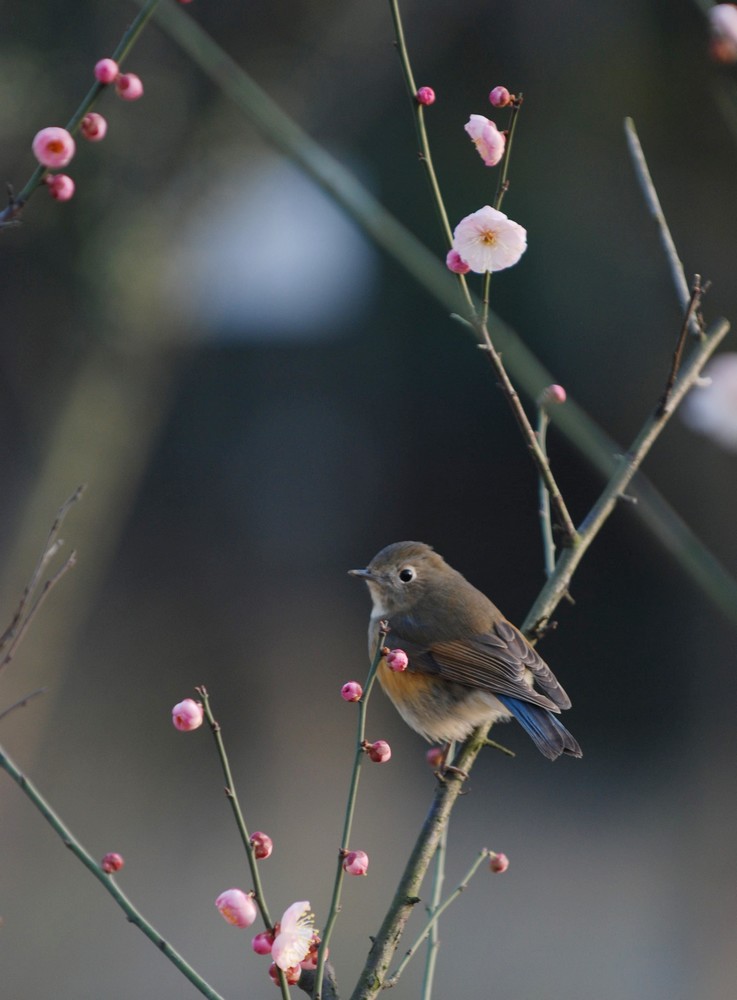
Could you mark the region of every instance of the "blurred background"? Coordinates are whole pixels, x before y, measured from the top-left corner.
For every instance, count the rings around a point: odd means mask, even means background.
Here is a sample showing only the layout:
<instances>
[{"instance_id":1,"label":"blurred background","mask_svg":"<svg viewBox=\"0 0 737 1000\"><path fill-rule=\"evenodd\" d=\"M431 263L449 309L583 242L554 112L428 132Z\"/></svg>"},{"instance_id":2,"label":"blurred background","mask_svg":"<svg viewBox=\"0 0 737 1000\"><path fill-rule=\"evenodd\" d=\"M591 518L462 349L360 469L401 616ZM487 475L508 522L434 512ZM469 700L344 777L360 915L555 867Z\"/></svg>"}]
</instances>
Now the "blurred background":
<instances>
[{"instance_id":1,"label":"blurred background","mask_svg":"<svg viewBox=\"0 0 737 1000\"><path fill-rule=\"evenodd\" d=\"M72 166L78 194L63 206L37 191L19 227L0 234L3 306L0 345L0 609L9 622L60 503L83 481L89 485L61 532L79 566L55 589L0 684L0 709L43 684L49 692L2 722L0 738L95 857L118 850L127 860L118 882L168 940L226 997L277 995L246 933L226 927L212 903L222 889L250 884L209 733L179 734L170 724L170 708L204 682L224 731L248 824L269 833L277 846L261 870L273 915L307 897L321 923L327 910L351 761L356 711L338 697L343 682L365 677L369 595L347 574L392 540L428 541L519 623L543 583L534 472L483 356L455 323L270 146L154 23L125 64L144 79L145 97L133 105L104 94L96 109L110 121L105 143L80 146ZM518 755L481 757L451 823L447 886L451 889L483 846L507 853L512 865L504 877L479 874L442 926L436 996L474 995L513 1000L722 1000L733 995L737 972L734 631L644 526L634 506L621 506L587 556L542 651L574 701L566 722L584 747L584 759L547 763L515 726L494 733ZM736 317L737 147L723 104L736 70L709 62L704 15L690 2L646 0L491 3L406 0L403 9L417 83L434 86L439 98L426 117L452 224L493 198L497 172L484 169L462 128L470 113L493 115L486 94L497 83L525 94L504 210L530 232L526 256L492 283L494 308L622 448L628 444L661 393L681 318L670 276L628 160L621 121L633 115L685 268L712 280L705 317ZM195 3L184 9L440 257L445 253L418 157L412 117L384 3L257 0L249 4ZM0 780L1 988L7 1000L181 998L199 995L124 917L8 779ZM0 2L0 175L20 189L34 168L29 145L38 128L66 121L138 8L129 2ZM390 740L392 762L364 772L353 843L372 858L369 878L349 880L332 948L340 985L348 996L433 794L424 746L378 692L370 707L369 737ZM737 574L734 520L737 460L675 419L648 459L645 472L730 571ZM549 436L554 468L576 519L582 518L604 484L554 427ZM417 997L420 961L392 995Z\"/></svg>"}]
</instances>

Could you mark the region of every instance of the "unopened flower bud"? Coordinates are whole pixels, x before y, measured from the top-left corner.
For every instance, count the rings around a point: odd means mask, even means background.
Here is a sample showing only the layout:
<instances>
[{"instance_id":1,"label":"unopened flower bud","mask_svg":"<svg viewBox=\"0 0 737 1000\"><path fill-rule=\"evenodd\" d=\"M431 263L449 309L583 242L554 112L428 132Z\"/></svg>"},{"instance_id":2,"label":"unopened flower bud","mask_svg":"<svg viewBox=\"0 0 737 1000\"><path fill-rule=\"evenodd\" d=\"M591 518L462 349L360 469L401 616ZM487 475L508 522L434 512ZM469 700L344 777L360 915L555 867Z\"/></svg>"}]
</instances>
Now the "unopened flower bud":
<instances>
[{"instance_id":1,"label":"unopened flower bud","mask_svg":"<svg viewBox=\"0 0 737 1000\"><path fill-rule=\"evenodd\" d=\"M105 137L107 129L107 122L105 118L96 112L91 112L84 116L80 125L80 131L84 138L92 142L100 141Z\"/></svg>"},{"instance_id":2,"label":"unopened flower bud","mask_svg":"<svg viewBox=\"0 0 737 1000\"><path fill-rule=\"evenodd\" d=\"M418 103L427 106L432 105L436 99L435 91L430 86L422 86L416 92L415 97Z\"/></svg>"},{"instance_id":3,"label":"unopened flower bud","mask_svg":"<svg viewBox=\"0 0 737 1000\"><path fill-rule=\"evenodd\" d=\"M300 964L301 968L307 970L312 970L316 969L318 960L318 953L321 940L319 936L315 933L306 957ZM326 960L329 955L329 949L325 949Z\"/></svg>"},{"instance_id":4,"label":"unopened flower bud","mask_svg":"<svg viewBox=\"0 0 737 1000\"><path fill-rule=\"evenodd\" d=\"M503 873L509 868L509 858L503 853L492 852L490 854L490 870L494 873Z\"/></svg>"},{"instance_id":5,"label":"unopened flower bud","mask_svg":"<svg viewBox=\"0 0 737 1000\"><path fill-rule=\"evenodd\" d=\"M261 955L270 955L274 941L275 936L273 930L267 930L259 933L252 939L252 948L255 953Z\"/></svg>"},{"instance_id":6,"label":"unopened flower bud","mask_svg":"<svg viewBox=\"0 0 737 1000\"><path fill-rule=\"evenodd\" d=\"M255 921L258 911L252 897L241 890L236 888L232 888L220 894L216 899L215 904L225 920L232 925L243 928L249 926Z\"/></svg>"},{"instance_id":7,"label":"unopened flower bud","mask_svg":"<svg viewBox=\"0 0 737 1000\"><path fill-rule=\"evenodd\" d=\"M117 79L119 72L119 68L117 62L110 58L103 58L97 62L94 68L94 75L98 82L106 85L112 83Z\"/></svg>"},{"instance_id":8,"label":"unopened flower bud","mask_svg":"<svg viewBox=\"0 0 737 1000\"><path fill-rule=\"evenodd\" d=\"M189 697L172 708L172 720L174 727L181 731L190 731L198 728L202 725L204 718L204 710L202 705Z\"/></svg>"},{"instance_id":9,"label":"unopened flower bud","mask_svg":"<svg viewBox=\"0 0 737 1000\"><path fill-rule=\"evenodd\" d=\"M470 266L460 255L457 250L451 248L446 257L446 265L451 272L458 274L467 274L470 270Z\"/></svg>"},{"instance_id":10,"label":"unopened flower bud","mask_svg":"<svg viewBox=\"0 0 737 1000\"><path fill-rule=\"evenodd\" d=\"M56 174L54 175L47 175L45 182L49 190L50 195L56 200L63 202L70 200L73 196L75 192L75 183L71 177L65 174Z\"/></svg>"},{"instance_id":11,"label":"unopened flower bud","mask_svg":"<svg viewBox=\"0 0 737 1000\"><path fill-rule=\"evenodd\" d=\"M341 697L348 702L354 702L359 701L363 694L362 686L357 681L349 681L341 688Z\"/></svg>"},{"instance_id":12,"label":"unopened flower bud","mask_svg":"<svg viewBox=\"0 0 737 1000\"><path fill-rule=\"evenodd\" d=\"M555 384L551 384L544 389L539 398L539 405L542 407L553 405L562 405L567 400L567 394L565 389L561 385Z\"/></svg>"},{"instance_id":13,"label":"unopened flower bud","mask_svg":"<svg viewBox=\"0 0 737 1000\"><path fill-rule=\"evenodd\" d=\"M260 831L253 833L250 837L250 841L253 849L254 855L257 859L262 860L268 858L271 854L273 850L273 843L271 838L266 834Z\"/></svg>"},{"instance_id":14,"label":"unopened flower bud","mask_svg":"<svg viewBox=\"0 0 737 1000\"><path fill-rule=\"evenodd\" d=\"M369 862L368 855L363 851L359 850L347 852L343 860L343 869L349 874L359 876L366 876Z\"/></svg>"},{"instance_id":15,"label":"unopened flower bud","mask_svg":"<svg viewBox=\"0 0 737 1000\"><path fill-rule=\"evenodd\" d=\"M129 101L134 101L143 96L144 90L142 82L136 74L130 73L119 75L116 80L116 93L123 99Z\"/></svg>"},{"instance_id":16,"label":"unopened flower bud","mask_svg":"<svg viewBox=\"0 0 737 1000\"><path fill-rule=\"evenodd\" d=\"M299 980L302 971L300 965L296 965L283 970L288 985L295 985ZM272 962L269 968L269 975L273 982L278 986L280 985L279 968L275 962Z\"/></svg>"},{"instance_id":17,"label":"unopened flower bud","mask_svg":"<svg viewBox=\"0 0 737 1000\"><path fill-rule=\"evenodd\" d=\"M104 872L108 874L112 874L122 869L124 865L124 859L118 852L109 852L101 859L101 867Z\"/></svg>"},{"instance_id":18,"label":"unopened flower bud","mask_svg":"<svg viewBox=\"0 0 737 1000\"><path fill-rule=\"evenodd\" d=\"M389 651L386 655L386 663L389 668L396 672L402 672L407 669L409 662L407 654L401 649L396 648Z\"/></svg>"},{"instance_id":19,"label":"unopened flower bud","mask_svg":"<svg viewBox=\"0 0 737 1000\"><path fill-rule=\"evenodd\" d=\"M364 747L368 756L373 762L380 763L387 762L391 757L391 749L389 743L383 740L378 740L373 743L366 743Z\"/></svg>"},{"instance_id":20,"label":"unopened flower bud","mask_svg":"<svg viewBox=\"0 0 737 1000\"><path fill-rule=\"evenodd\" d=\"M491 91L489 95L489 100L492 105L496 107L504 107L510 104L512 99L509 90L503 86L496 86Z\"/></svg>"},{"instance_id":21,"label":"unopened flower bud","mask_svg":"<svg viewBox=\"0 0 737 1000\"><path fill-rule=\"evenodd\" d=\"M429 766L435 770L439 768L443 764L445 757L445 751L443 747L438 746L434 746L426 751L426 760Z\"/></svg>"}]
</instances>

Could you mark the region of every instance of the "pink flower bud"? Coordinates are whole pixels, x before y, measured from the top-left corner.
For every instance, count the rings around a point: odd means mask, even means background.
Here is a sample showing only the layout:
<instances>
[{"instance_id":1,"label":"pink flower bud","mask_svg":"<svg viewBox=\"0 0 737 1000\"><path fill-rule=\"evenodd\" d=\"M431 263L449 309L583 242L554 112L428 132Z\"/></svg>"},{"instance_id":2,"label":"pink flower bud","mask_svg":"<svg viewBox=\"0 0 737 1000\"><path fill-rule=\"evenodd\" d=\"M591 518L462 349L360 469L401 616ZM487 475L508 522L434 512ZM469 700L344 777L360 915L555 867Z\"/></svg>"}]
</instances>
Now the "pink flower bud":
<instances>
[{"instance_id":1,"label":"pink flower bud","mask_svg":"<svg viewBox=\"0 0 737 1000\"><path fill-rule=\"evenodd\" d=\"M737 61L737 7L730 3L712 5L708 12L708 21L711 34L711 43L710 50L712 58L719 62L730 63Z\"/></svg>"},{"instance_id":2,"label":"pink flower bud","mask_svg":"<svg viewBox=\"0 0 737 1000\"><path fill-rule=\"evenodd\" d=\"M298 965L283 970L285 975L286 979L288 985L295 985L299 980L302 971L300 966ZM276 985L280 985L279 968L273 961L269 969L269 976Z\"/></svg>"},{"instance_id":3,"label":"pink flower bud","mask_svg":"<svg viewBox=\"0 0 737 1000\"><path fill-rule=\"evenodd\" d=\"M124 865L124 859L119 853L111 852L105 855L101 861L101 867L104 872L108 874L112 874L122 869Z\"/></svg>"},{"instance_id":4,"label":"pink flower bud","mask_svg":"<svg viewBox=\"0 0 737 1000\"><path fill-rule=\"evenodd\" d=\"M97 62L94 68L94 73L95 77L99 83L107 85L113 82L117 79L119 72L119 68L117 62L110 58L103 58Z\"/></svg>"},{"instance_id":5,"label":"pink flower bud","mask_svg":"<svg viewBox=\"0 0 737 1000\"><path fill-rule=\"evenodd\" d=\"M386 655L386 665L393 671L398 672L402 672L407 669L409 662L407 654L401 649L397 648L389 651Z\"/></svg>"},{"instance_id":6,"label":"pink flower bud","mask_svg":"<svg viewBox=\"0 0 737 1000\"><path fill-rule=\"evenodd\" d=\"M509 860L504 853L497 853L492 851L490 854L490 870L494 873L503 873L509 868Z\"/></svg>"},{"instance_id":7,"label":"pink flower bud","mask_svg":"<svg viewBox=\"0 0 737 1000\"><path fill-rule=\"evenodd\" d=\"M249 926L255 921L258 911L252 897L241 890L236 888L232 888L220 894L214 903L226 921L232 925L243 928Z\"/></svg>"},{"instance_id":8,"label":"pink flower bud","mask_svg":"<svg viewBox=\"0 0 737 1000\"><path fill-rule=\"evenodd\" d=\"M252 941L252 947L255 953L261 955L270 955L274 941L275 936L273 930L266 930L256 935Z\"/></svg>"},{"instance_id":9,"label":"pink flower bud","mask_svg":"<svg viewBox=\"0 0 737 1000\"><path fill-rule=\"evenodd\" d=\"M426 760L429 766L434 769L441 767L445 759L445 749L439 746L435 746L426 751Z\"/></svg>"},{"instance_id":10,"label":"pink flower bud","mask_svg":"<svg viewBox=\"0 0 737 1000\"><path fill-rule=\"evenodd\" d=\"M117 77L115 86L118 96L127 101L134 101L143 96L144 90L142 82L136 74L129 73L127 74L121 74Z\"/></svg>"},{"instance_id":11,"label":"pink flower bud","mask_svg":"<svg viewBox=\"0 0 737 1000\"><path fill-rule=\"evenodd\" d=\"M357 851L351 851L345 854L342 867L349 875L364 876L367 874L369 859L365 852L359 850Z\"/></svg>"},{"instance_id":12,"label":"pink flower bud","mask_svg":"<svg viewBox=\"0 0 737 1000\"><path fill-rule=\"evenodd\" d=\"M179 731L191 731L198 728L202 725L204 718L204 710L202 704L189 698L176 705L172 710L172 718L173 724Z\"/></svg>"},{"instance_id":13,"label":"pink flower bud","mask_svg":"<svg viewBox=\"0 0 737 1000\"><path fill-rule=\"evenodd\" d=\"M271 838L266 834L260 831L253 833L250 837L250 841L253 848L254 856L260 860L268 858L271 854L273 850L273 843Z\"/></svg>"},{"instance_id":14,"label":"pink flower bud","mask_svg":"<svg viewBox=\"0 0 737 1000\"><path fill-rule=\"evenodd\" d=\"M503 86L497 86L492 89L489 95L489 100L492 105L496 107L504 107L510 104L512 99L509 90Z\"/></svg>"},{"instance_id":15,"label":"pink flower bud","mask_svg":"<svg viewBox=\"0 0 737 1000\"><path fill-rule=\"evenodd\" d=\"M94 112L89 112L82 120L80 127L81 134L88 140L94 142L101 141L105 137L107 129L107 122L105 118L99 114Z\"/></svg>"},{"instance_id":16,"label":"pink flower bud","mask_svg":"<svg viewBox=\"0 0 737 1000\"><path fill-rule=\"evenodd\" d=\"M539 398L539 405L543 407L553 405L562 405L566 400L567 396L566 391L561 385L555 384L551 384L543 390Z\"/></svg>"},{"instance_id":17,"label":"pink flower bud","mask_svg":"<svg viewBox=\"0 0 737 1000\"><path fill-rule=\"evenodd\" d=\"M53 175L48 175L45 179L49 192L54 199L63 202L70 200L73 196L75 192L75 184L72 178L65 174L57 174Z\"/></svg>"},{"instance_id":18,"label":"pink flower bud","mask_svg":"<svg viewBox=\"0 0 737 1000\"><path fill-rule=\"evenodd\" d=\"M348 702L354 702L359 701L363 694L362 686L357 681L349 681L341 688L341 697Z\"/></svg>"},{"instance_id":19,"label":"pink flower bud","mask_svg":"<svg viewBox=\"0 0 737 1000\"><path fill-rule=\"evenodd\" d=\"M451 248L446 257L446 265L451 272L459 274L464 274L470 272L470 266L460 255L457 250Z\"/></svg>"},{"instance_id":20,"label":"pink flower bud","mask_svg":"<svg viewBox=\"0 0 737 1000\"><path fill-rule=\"evenodd\" d=\"M369 744L365 744L365 749L369 757L373 762L380 763L387 762L391 757L391 749L389 743L383 740L379 740Z\"/></svg>"},{"instance_id":21,"label":"pink flower bud","mask_svg":"<svg viewBox=\"0 0 737 1000\"><path fill-rule=\"evenodd\" d=\"M427 106L432 105L436 99L435 91L430 87L426 86L422 86L417 91L415 97L418 103Z\"/></svg>"},{"instance_id":22,"label":"pink flower bud","mask_svg":"<svg viewBox=\"0 0 737 1000\"><path fill-rule=\"evenodd\" d=\"M32 142L32 150L35 157L42 166L49 168L61 168L66 166L72 159L75 153L76 146L73 138L69 132L64 128L52 126L44 128L37 133Z\"/></svg>"}]
</instances>

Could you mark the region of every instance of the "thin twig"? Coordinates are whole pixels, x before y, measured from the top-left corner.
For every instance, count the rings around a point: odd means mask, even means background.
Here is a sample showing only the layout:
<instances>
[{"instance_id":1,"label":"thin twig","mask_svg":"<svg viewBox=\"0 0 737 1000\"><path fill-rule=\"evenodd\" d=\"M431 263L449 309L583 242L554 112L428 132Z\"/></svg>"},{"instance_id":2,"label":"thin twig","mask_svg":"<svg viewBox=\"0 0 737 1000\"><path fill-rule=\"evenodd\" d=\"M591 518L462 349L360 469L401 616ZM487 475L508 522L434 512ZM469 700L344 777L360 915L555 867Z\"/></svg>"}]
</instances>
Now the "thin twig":
<instances>
[{"instance_id":1,"label":"thin twig","mask_svg":"<svg viewBox=\"0 0 737 1000\"><path fill-rule=\"evenodd\" d=\"M692 286L690 298L684 317L681 329L672 359L671 367L664 391L658 406L656 413L661 416L667 409L671 393L677 377L681 362L682 356L692 319L699 309L703 296L708 290L711 282L707 282L702 288L700 275L696 274Z\"/></svg>"},{"instance_id":2,"label":"thin twig","mask_svg":"<svg viewBox=\"0 0 737 1000\"><path fill-rule=\"evenodd\" d=\"M440 944L438 922L439 911L441 904L447 856L447 845L449 825L445 825L436 851L434 876L430 903L426 909L428 918L434 918L429 929L427 951L423 976L421 994L421 1000L430 1000L434 981L434 976ZM416 947L421 943L418 941ZM398 971L397 975L402 974Z\"/></svg>"},{"instance_id":3,"label":"thin twig","mask_svg":"<svg viewBox=\"0 0 737 1000\"><path fill-rule=\"evenodd\" d=\"M331 901L319 950L315 979L314 998L320 1000L325 964L331 936L340 908L340 900L344 877L343 860L349 848L350 839L362 764L365 757L364 747L367 705L375 680L388 630L388 624L381 621L377 646L368 673L362 696L358 703L357 737L343 828Z\"/></svg>"},{"instance_id":4,"label":"thin twig","mask_svg":"<svg viewBox=\"0 0 737 1000\"><path fill-rule=\"evenodd\" d=\"M540 519L543 544L544 567L547 579L552 575L555 565L555 545L552 527L551 514L550 496L542 476L540 476L538 490L538 511ZM548 409L542 402L538 402L538 416L537 435L541 450L547 456L547 430L550 420Z\"/></svg>"},{"instance_id":5,"label":"thin twig","mask_svg":"<svg viewBox=\"0 0 737 1000\"><path fill-rule=\"evenodd\" d=\"M0 766L7 772L71 851L103 886L123 910L128 920L140 929L192 984L209 1000L224 1000L221 996L206 982L142 915L109 875L103 871L100 865L72 834L32 782L22 772L6 753L0 747Z\"/></svg>"},{"instance_id":6,"label":"thin twig","mask_svg":"<svg viewBox=\"0 0 737 1000\"><path fill-rule=\"evenodd\" d=\"M624 121L625 133L633 165L647 205L658 227L662 246L665 252L680 305L684 312L689 308L690 292L683 265L676 248L646 161L633 119L627 116ZM698 323L696 316L692 315L689 320L689 328L694 335L701 335L702 331Z\"/></svg>"},{"instance_id":7,"label":"thin twig","mask_svg":"<svg viewBox=\"0 0 737 1000\"><path fill-rule=\"evenodd\" d=\"M47 692L47 687L42 687L24 696L20 699L1 712L0 713L0 721L1 721L17 709L25 707L32 699Z\"/></svg>"},{"instance_id":8,"label":"thin twig","mask_svg":"<svg viewBox=\"0 0 737 1000\"><path fill-rule=\"evenodd\" d=\"M396 985L409 962L425 939L437 925L439 918L467 887L471 879L483 861L489 857L489 849L483 849L479 854L457 887L443 903L434 907L427 922L414 942L406 952L396 971L384 984L385 989ZM423 993L423 1000L426 999Z\"/></svg>"}]
</instances>

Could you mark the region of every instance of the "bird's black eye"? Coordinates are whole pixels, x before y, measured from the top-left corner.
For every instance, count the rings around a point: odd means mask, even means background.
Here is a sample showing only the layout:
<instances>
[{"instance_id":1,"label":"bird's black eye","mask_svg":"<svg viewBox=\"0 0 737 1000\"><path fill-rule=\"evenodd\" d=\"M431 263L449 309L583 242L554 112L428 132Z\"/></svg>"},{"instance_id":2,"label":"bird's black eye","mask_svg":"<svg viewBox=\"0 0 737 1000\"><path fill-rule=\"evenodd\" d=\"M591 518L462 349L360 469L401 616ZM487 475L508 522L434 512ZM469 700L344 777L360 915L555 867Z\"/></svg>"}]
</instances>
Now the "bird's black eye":
<instances>
[{"instance_id":1,"label":"bird's black eye","mask_svg":"<svg viewBox=\"0 0 737 1000\"><path fill-rule=\"evenodd\" d=\"M407 566L402 568L399 572L399 579L404 583L409 583L414 579L416 574L414 569L410 566Z\"/></svg>"}]
</instances>

